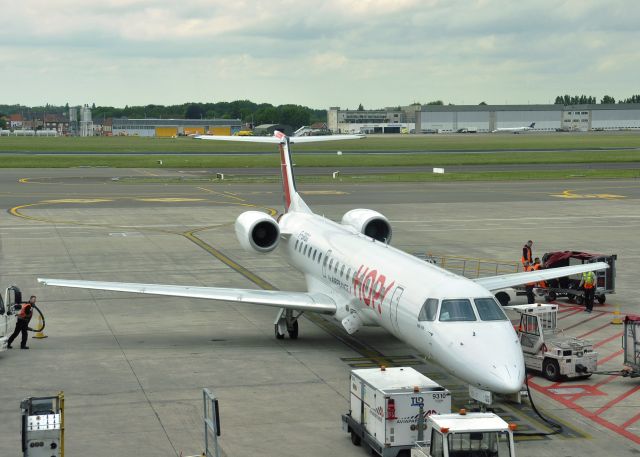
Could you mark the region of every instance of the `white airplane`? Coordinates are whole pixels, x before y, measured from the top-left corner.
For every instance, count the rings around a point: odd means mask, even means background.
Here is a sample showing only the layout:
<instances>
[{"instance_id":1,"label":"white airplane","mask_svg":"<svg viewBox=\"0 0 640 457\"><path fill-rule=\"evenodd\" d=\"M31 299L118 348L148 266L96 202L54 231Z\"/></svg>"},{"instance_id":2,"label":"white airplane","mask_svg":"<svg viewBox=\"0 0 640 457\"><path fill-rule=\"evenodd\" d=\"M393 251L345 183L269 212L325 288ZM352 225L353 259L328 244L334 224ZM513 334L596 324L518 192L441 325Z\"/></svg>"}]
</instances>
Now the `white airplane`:
<instances>
[{"instance_id":1,"label":"white airplane","mask_svg":"<svg viewBox=\"0 0 640 457\"><path fill-rule=\"evenodd\" d=\"M515 127L503 128L498 128L492 131L492 133L499 133L510 132L515 134L519 134L521 132L533 130L535 126L535 122L533 122L528 126Z\"/></svg>"},{"instance_id":2,"label":"white airplane","mask_svg":"<svg viewBox=\"0 0 640 457\"><path fill-rule=\"evenodd\" d=\"M274 323L276 338L281 339L287 332L292 339L298 338L298 319L305 311L333 316L350 335L363 326L380 326L458 378L478 388L498 393L515 393L523 386L525 369L521 347L515 330L490 291L534 281L540 281L609 267L606 262L482 278L472 280L459 276L390 246L392 229L386 217L371 209L354 209L347 212L339 223L312 212L296 190L289 145L293 144L361 138L355 135L338 135L318 137L288 137L278 131L273 137L199 136L200 139L277 143L280 151L285 213L276 218L259 211L245 211L235 221L235 231L240 244L249 251L258 254L270 253L278 247L289 263L304 274L308 292L283 291L52 279L37 279L46 285L176 296L248 303L280 308Z\"/></svg>"}]
</instances>

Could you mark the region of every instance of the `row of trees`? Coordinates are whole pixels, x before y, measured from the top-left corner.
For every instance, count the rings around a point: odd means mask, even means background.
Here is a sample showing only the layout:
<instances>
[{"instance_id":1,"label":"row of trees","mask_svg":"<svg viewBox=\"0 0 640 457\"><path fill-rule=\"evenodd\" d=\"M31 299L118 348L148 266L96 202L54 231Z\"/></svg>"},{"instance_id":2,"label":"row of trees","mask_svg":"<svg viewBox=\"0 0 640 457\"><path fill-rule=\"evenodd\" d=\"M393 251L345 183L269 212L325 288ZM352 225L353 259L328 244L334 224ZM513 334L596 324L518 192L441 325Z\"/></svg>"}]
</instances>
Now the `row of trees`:
<instances>
[{"instance_id":1,"label":"row of trees","mask_svg":"<svg viewBox=\"0 0 640 457\"><path fill-rule=\"evenodd\" d=\"M286 124L296 128L316 122L326 122L326 110L309 108L305 106L289 104L276 106L267 103L257 104L248 100L240 100L231 102L205 103L187 103L176 105L162 105L126 106L122 108L91 105L93 119L128 117L129 118L159 118L194 119L207 118L240 119L244 122L256 125L263 124ZM69 104L63 106L48 105L35 107L28 107L20 105L0 105L0 113L22 113L26 118L40 117L44 114L68 114Z\"/></svg>"},{"instance_id":2,"label":"row of trees","mask_svg":"<svg viewBox=\"0 0 640 457\"><path fill-rule=\"evenodd\" d=\"M583 95L577 95L573 96L567 95L557 96L555 100L554 104L568 105L585 104L597 104L596 97ZM632 103L640 103L640 95L633 95L623 100L622 99L618 100L617 104ZM616 102L615 98L605 94L600 101L600 104L615 104Z\"/></svg>"}]
</instances>

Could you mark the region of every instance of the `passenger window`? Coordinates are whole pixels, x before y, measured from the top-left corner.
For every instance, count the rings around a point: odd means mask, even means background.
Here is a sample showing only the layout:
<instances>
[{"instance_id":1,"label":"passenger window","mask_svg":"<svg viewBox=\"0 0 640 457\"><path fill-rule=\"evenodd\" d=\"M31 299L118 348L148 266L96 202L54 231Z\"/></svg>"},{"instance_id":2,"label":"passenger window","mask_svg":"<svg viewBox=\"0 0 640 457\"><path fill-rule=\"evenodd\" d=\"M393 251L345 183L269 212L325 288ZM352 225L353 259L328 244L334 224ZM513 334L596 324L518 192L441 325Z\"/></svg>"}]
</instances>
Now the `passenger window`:
<instances>
[{"instance_id":1,"label":"passenger window","mask_svg":"<svg viewBox=\"0 0 640 457\"><path fill-rule=\"evenodd\" d=\"M478 314L481 320L486 321L490 321L507 320L507 318L500 306L496 302L493 298L480 298L474 300L477 308Z\"/></svg>"},{"instance_id":2,"label":"passenger window","mask_svg":"<svg viewBox=\"0 0 640 457\"><path fill-rule=\"evenodd\" d=\"M302 255L306 255L307 251L307 246L305 245L302 253L304 254Z\"/></svg>"},{"instance_id":3,"label":"passenger window","mask_svg":"<svg viewBox=\"0 0 640 457\"><path fill-rule=\"evenodd\" d=\"M299 244L299 240L297 238L295 244L295 249L297 249Z\"/></svg>"},{"instance_id":4,"label":"passenger window","mask_svg":"<svg viewBox=\"0 0 640 457\"><path fill-rule=\"evenodd\" d=\"M337 274L338 270L339 262L336 262L335 265L334 269L334 273Z\"/></svg>"},{"instance_id":5,"label":"passenger window","mask_svg":"<svg viewBox=\"0 0 640 457\"><path fill-rule=\"evenodd\" d=\"M419 313L418 320L421 321L435 321L437 313L438 301L437 299L427 299Z\"/></svg>"},{"instance_id":6,"label":"passenger window","mask_svg":"<svg viewBox=\"0 0 640 457\"><path fill-rule=\"evenodd\" d=\"M348 268L346 275L346 279L348 280L351 274L351 268Z\"/></svg>"},{"instance_id":7,"label":"passenger window","mask_svg":"<svg viewBox=\"0 0 640 457\"><path fill-rule=\"evenodd\" d=\"M341 268L340 276L343 277L344 275L345 267L344 263Z\"/></svg>"},{"instance_id":8,"label":"passenger window","mask_svg":"<svg viewBox=\"0 0 640 457\"><path fill-rule=\"evenodd\" d=\"M320 264L322 257L322 253L320 252L318 256L318 261ZM326 263L326 259L325 257L325 261Z\"/></svg>"},{"instance_id":9,"label":"passenger window","mask_svg":"<svg viewBox=\"0 0 640 457\"><path fill-rule=\"evenodd\" d=\"M331 270L333 265L333 260L332 258L329 262L329 270Z\"/></svg>"},{"instance_id":10,"label":"passenger window","mask_svg":"<svg viewBox=\"0 0 640 457\"><path fill-rule=\"evenodd\" d=\"M312 261L315 261L317 253L317 249L314 249L313 255L312 259L314 260Z\"/></svg>"},{"instance_id":11,"label":"passenger window","mask_svg":"<svg viewBox=\"0 0 640 457\"><path fill-rule=\"evenodd\" d=\"M448 300L443 300L442 303L440 313L440 322L455 321L475 321L476 319L470 300L466 299L450 299Z\"/></svg>"}]
</instances>

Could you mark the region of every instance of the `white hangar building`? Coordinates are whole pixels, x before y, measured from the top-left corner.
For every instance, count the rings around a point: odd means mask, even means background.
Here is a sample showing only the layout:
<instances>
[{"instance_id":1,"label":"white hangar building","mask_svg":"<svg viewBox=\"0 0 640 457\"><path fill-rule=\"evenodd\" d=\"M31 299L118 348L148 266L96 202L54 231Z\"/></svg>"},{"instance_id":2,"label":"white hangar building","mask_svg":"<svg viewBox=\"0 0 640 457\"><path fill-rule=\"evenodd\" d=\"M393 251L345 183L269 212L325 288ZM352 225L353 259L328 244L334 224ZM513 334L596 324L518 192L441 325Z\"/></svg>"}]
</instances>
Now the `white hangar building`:
<instances>
[{"instance_id":1,"label":"white hangar building","mask_svg":"<svg viewBox=\"0 0 640 457\"><path fill-rule=\"evenodd\" d=\"M465 129L480 132L490 132L496 129L528 126L535 121L534 131L550 131L563 130L572 131L640 129L640 104L589 104L585 105L452 105L445 106L437 105L423 105L420 111L416 111L416 133L455 132Z\"/></svg>"}]
</instances>

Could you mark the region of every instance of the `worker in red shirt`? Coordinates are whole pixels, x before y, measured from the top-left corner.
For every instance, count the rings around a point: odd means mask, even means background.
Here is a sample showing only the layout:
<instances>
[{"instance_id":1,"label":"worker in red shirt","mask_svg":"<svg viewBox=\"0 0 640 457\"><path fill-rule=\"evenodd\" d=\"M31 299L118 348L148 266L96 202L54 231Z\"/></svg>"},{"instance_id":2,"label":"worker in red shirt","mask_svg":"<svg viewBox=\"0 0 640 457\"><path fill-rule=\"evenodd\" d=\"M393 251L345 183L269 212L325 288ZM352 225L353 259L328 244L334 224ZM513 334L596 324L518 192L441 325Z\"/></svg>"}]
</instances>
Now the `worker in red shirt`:
<instances>
[{"instance_id":1,"label":"worker in red shirt","mask_svg":"<svg viewBox=\"0 0 640 457\"><path fill-rule=\"evenodd\" d=\"M21 333L21 342L20 349L30 349L26 346L28 335L27 331L30 330L28 326L33 314L33 309L32 309L36 302L36 296L31 296L29 302L22 304L18 313L15 330L8 340L8 349L12 348L11 344L17 336Z\"/></svg>"}]
</instances>

